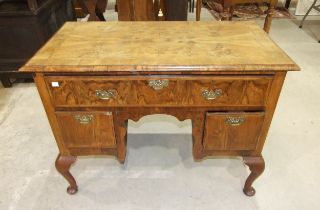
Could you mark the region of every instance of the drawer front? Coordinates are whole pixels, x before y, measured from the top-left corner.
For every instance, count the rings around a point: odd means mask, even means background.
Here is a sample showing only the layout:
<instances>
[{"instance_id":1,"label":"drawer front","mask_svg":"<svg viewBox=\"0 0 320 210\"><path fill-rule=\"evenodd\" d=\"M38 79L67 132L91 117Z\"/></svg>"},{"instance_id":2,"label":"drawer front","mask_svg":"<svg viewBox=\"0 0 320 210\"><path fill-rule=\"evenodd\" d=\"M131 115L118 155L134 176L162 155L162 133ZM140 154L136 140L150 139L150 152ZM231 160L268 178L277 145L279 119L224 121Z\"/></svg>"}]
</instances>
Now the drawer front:
<instances>
[{"instance_id":1,"label":"drawer front","mask_svg":"<svg viewBox=\"0 0 320 210\"><path fill-rule=\"evenodd\" d=\"M111 112L56 112L56 116L58 120L64 143L69 150L95 148L95 149L114 148L116 144L113 120L113 116Z\"/></svg>"},{"instance_id":2,"label":"drawer front","mask_svg":"<svg viewBox=\"0 0 320 210\"><path fill-rule=\"evenodd\" d=\"M233 150L255 150L264 120L264 112L253 112L249 113L243 112L244 113L238 112L240 113L207 113L206 116L204 138L203 142L205 150L228 151Z\"/></svg>"},{"instance_id":3,"label":"drawer front","mask_svg":"<svg viewBox=\"0 0 320 210\"><path fill-rule=\"evenodd\" d=\"M195 76L193 77L144 77L140 78L128 77L106 78L107 77L46 77L47 84L53 103L57 106L148 106L223 106L227 105L234 106L264 106L272 80L272 76L227 76L205 77Z\"/></svg>"}]
</instances>

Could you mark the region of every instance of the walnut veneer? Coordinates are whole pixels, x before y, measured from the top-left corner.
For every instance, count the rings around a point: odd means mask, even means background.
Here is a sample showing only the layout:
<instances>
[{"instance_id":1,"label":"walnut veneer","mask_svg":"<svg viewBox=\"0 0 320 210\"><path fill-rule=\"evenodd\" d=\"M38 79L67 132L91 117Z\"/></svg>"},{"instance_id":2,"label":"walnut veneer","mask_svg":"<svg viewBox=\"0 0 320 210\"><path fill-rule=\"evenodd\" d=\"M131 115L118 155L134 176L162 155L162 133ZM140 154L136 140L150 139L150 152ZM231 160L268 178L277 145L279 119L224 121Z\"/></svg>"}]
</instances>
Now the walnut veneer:
<instances>
[{"instance_id":1,"label":"walnut veneer","mask_svg":"<svg viewBox=\"0 0 320 210\"><path fill-rule=\"evenodd\" d=\"M57 170L69 181L68 193L75 194L78 188L74 178L69 171L70 165L75 162L76 156L87 155L102 155L107 154L116 156L121 163L125 162L127 126L128 120L138 121L142 116L161 113L175 116L179 120L192 119L193 155L195 160L200 160L207 156L242 156L251 171L243 190L246 195L251 196L255 193L252 183L263 171L264 163L261 153L281 89L287 71L299 70L298 66L254 23L228 22L124 22L96 23L67 23L20 71L25 72L33 72L36 84L42 100L60 152L56 162Z\"/></svg>"}]
</instances>

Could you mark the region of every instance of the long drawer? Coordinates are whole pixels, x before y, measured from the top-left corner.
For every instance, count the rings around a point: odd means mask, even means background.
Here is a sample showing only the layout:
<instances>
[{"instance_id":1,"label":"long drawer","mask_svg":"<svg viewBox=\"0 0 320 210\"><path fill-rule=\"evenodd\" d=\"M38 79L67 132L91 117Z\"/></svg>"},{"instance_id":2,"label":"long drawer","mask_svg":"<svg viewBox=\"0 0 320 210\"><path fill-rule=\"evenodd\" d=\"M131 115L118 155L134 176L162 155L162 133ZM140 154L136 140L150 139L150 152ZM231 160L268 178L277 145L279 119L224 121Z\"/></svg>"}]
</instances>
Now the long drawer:
<instances>
[{"instance_id":1,"label":"long drawer","mask_svg":"<svg viewBox=\"0 0 320 210\"><path fill-rule=\"evenodd\" d=\"M206 77L202 76L172 77L168 76L164 77L120 77L64 76L47 76L46 79L47 86L50 93L53 104L57 107L68 107L72 106L76 107L83 106L87 107L112 106L210 106L264 106L267 98L270 86L272 82L272 76L245 76L214 76Z\"/></svg>"}]
</instances>

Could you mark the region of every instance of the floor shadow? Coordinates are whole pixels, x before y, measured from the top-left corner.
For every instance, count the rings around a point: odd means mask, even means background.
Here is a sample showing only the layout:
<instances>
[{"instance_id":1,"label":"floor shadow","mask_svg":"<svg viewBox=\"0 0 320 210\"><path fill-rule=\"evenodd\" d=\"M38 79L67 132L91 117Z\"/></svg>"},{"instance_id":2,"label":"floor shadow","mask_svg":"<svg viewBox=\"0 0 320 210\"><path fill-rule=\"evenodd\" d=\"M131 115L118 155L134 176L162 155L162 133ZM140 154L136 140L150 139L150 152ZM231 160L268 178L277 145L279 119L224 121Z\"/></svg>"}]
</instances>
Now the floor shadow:
<instances>
[{"instance_id":1,"label":"floor shadow","mask_svg":"<svg viewBox=\"0 0 320 210\"><path fill-rule=\"evenodd\" d=\"M153 166L166 167L172 167L178 164L186 162L193 160L192 153L192 134L129 134L127 140L127 147L128 151L127 160L131 165L148 167L147 166L155 167Z\"/></svg>"}]
</instances>

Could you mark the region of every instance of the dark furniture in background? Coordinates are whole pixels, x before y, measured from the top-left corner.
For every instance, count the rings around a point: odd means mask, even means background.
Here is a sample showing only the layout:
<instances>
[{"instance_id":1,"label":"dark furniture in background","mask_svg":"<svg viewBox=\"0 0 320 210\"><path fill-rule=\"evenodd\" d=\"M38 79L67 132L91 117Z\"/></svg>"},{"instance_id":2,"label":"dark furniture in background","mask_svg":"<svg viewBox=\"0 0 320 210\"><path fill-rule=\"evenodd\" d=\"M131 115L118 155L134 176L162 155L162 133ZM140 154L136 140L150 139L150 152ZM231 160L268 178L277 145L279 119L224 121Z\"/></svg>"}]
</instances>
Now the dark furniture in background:
<instances>
[{"instance_id":1,"label":"dark furniture in background","mask_svg":"<svg viewBox=\"0 0 320 210\"><path fill-rule=\"evenodd\" d=\"M187 20L188 8L188 1L186 0L164 0L165 12L165 20L169 20L173 21L177 20L178 21L182 20L185 21Z\"/></svg>"},{"instance_id":2,"label":"dark furniture in background","mask_svg":"<svg viewBox=\"0 0 320 210\"><path fill-rule=\"evenodd\" d=\"M77 19L78 18L83 18L87 15L89 14L89 16L88 21L105 21L103 14L105 12L108 2L108 0L74 0L75 11Z\"/></svg>"},{"instance_id":3,"label":"dark furniture in background","mask_svg":"<svg viewBox=\"0 0 320 210\"><path fill-rule=\"evenodd\" d=\"M189 12L193 12L192 13L194 12L195 0L188 0L188 6L189 4L188 8L189 6Z\"/></svg>"},{"instance_id":4,"label":"dark furniture in background","mask_svg":"<svg viewBox=\"0 0 320 210\"><path fill-rule=\"evenodd\" d=\"M117 0L116 5L117 3L118 19L120 21L144 21L149 20L153 21L156 20L156 8L158 5L158 1L153 2L153 0Z\"/></svg>"},{"instance_id":5,"label":"dark furniture in background","mask_svg":"<svg viewBox=\"0 0 320 210\"><path fill-rule=\"evenodd\" d=\"M115 7L115 11L118 12L118 16L120 21L144 21L149 20L153 21L158 20L181 21L186 21L187 17L188 7L190 12L194 12L195 0L117 0ZM88 21L105 21L103 14L106 9L109 0L74 0L76 16L79 18L83 18L88 14L90 15Z\"/></svg>"},{"instance_id":6,"label":"dark furniture in background","mask_svg":"<svg viewBox=\"0 0 320 210\"><path fill-rule=\"evenodd\" d=\"M10 87L12 84L10 79L19 78L32 78L31 74L19 73L17 71L54 33L68 20L75 20L73 5L71 0L0 0L0 78L4 87Z\"/></svg>"},{"instance_id":7,"label":"dark furniture in background","mask_svg":"<svg viewBox=\"0 0 320 210\"><path fill-rule=\"evenodd\" d=\"M289 9L290 4L291 2L291 0L286 0L285 4L285 8L288 9Z\"/></svg>"},{"instance_id":8,"label":"dark furniture in background","mask_svg":"<svg viewBox=\"0 0 320 210\"><path fill-rule=\"evenodd\" d=\"M149 20L152 21L156 20L179 21L187 21L188 5L188 0L146 0L117 0L118 20L121 21L145 21Z\"/></svg>"}]
</instances>

